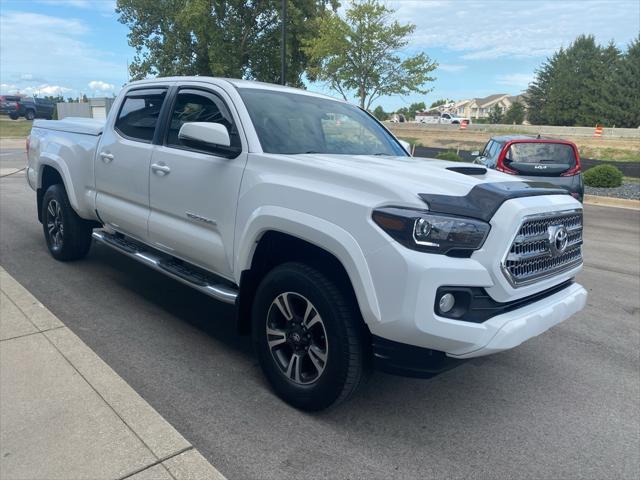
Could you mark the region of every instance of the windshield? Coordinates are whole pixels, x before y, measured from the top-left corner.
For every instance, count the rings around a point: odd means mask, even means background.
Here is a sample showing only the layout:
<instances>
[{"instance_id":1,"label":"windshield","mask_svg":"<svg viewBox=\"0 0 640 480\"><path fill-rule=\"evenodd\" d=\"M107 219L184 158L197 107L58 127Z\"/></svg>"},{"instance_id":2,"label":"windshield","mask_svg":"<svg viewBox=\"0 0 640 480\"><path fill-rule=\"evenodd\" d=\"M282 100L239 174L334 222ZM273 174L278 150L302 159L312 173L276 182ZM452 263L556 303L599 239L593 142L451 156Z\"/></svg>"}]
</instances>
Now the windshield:
<instances>
[{"instance_id":1,"label":"windshield","mask_svg":"<svg viewBox=\"0 0 640 480\"><path fill-rule=\"evenodd\" d=\"M322 153L333 154L407 156L406 152L390 134L370 116L358 108L345 103L301 94L254 89L240 88L239 92L247 108L263 149L264 153L288 154Z\"/></svg>"},{"instance_id":2,"label":"windshield","mask_svg":"<svg viewBox=\"0 0 640 480\"><path fill-rule=\"evenodd\" d=\"M575 166L576 162L575 154L573 149L570 145L558 143L540 142L526 142L524 143L516 143L512 144L506 156L507 162L534 164L564 164L571 167Z\"/></svg>"}]
</instances>

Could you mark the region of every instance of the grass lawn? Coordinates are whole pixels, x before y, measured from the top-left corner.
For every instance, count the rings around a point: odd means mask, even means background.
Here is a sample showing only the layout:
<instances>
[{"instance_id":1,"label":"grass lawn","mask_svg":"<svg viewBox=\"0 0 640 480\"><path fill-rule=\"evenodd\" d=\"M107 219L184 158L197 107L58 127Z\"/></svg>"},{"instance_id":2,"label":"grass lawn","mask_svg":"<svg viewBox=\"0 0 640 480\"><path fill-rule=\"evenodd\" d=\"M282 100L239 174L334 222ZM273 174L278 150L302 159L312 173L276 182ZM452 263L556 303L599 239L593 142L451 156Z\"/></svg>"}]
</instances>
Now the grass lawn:
<instances>
[{"instance_id":1,"label":"grass lawn","mask_svg":"<svg viewBox=\"0 0 640 480\"><path fill-rule=\"evenodd\" d=\"M25 138L31 130L32 122L21 118L17 120L12 120L6 116L0 116L0 138Z\"/></svg>"}]
</instances>

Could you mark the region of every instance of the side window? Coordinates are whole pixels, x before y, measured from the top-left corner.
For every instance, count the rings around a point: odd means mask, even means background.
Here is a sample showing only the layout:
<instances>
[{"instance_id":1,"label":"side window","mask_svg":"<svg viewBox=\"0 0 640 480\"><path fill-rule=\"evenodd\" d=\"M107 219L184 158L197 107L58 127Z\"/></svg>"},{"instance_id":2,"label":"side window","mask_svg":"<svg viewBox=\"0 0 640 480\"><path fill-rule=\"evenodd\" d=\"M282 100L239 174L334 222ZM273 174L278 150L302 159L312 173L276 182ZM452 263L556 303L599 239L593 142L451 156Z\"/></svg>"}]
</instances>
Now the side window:
<instances>
[{"instance_id":1,"label":"side window","mask_svg":"<svg viewBox=\"0 0 640 480\"><path fill-rule=\"evenodd\" d=\"M115 129L122 135L130 139L149 143L152 141L162 105L166 94L166 90L156 89L148 90L133 91L127 95L122 105L115 124Z\"/></svg>"},{"instance_id":2,"label":"side window","mask_svg":"<svg viewBox=\"0 0 640 480\"><path fill-rule=\"evenodd\" d=\"M241 144L239 134L232 117L224 101L213 93L197 90L181 90L178 94L172 110L170 122L166 138L166 146L195 149L178 138L179 132L183 124L190 122L204 122L219 123L225 126L229 132L232 147L215 146L198 148L195 150L203 150L218 155L235 157L241 150Z\"/></svg>"},{"instance_id":3,"label":"side window","mask_svg":"<svg viewBox=\"0 0 640 480\"><path fill-rule=\"evenodd\" d=\"M493 140L490 140L485 146L480 155L484 157L489 157L491 149L494 143Z\"/></svg>"}]
</instances>

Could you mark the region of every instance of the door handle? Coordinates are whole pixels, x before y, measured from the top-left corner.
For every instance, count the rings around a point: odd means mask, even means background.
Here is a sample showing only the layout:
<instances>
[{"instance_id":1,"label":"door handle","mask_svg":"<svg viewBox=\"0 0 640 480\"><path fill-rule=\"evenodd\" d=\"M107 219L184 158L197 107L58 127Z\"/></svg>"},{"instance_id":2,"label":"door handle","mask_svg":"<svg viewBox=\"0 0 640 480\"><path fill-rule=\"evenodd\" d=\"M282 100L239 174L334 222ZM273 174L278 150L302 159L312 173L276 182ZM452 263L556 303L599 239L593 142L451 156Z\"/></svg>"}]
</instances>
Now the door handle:
<instances>
[{"instance_id":1,"label":"door handle","mask_svg":"<svg viewBox=\"0 0 640 480\"><path fill-rule=\"evenodd\" d=\"M152 164L151 167L152 171L158 175L163 176L169 174L171 170L169 166L165 165L156 164Z\"/></svg>"},{"instance_id":2,"label":"door handle","mask_svg":"<svg viewBox=\"0 0 640 480\"><path fill-rule=\"evenodd\" d=\"M110 163L114 158L113 154L112 154L105 152L100 152L99 155L104 163Z\"/></svg>"}]
</instances>

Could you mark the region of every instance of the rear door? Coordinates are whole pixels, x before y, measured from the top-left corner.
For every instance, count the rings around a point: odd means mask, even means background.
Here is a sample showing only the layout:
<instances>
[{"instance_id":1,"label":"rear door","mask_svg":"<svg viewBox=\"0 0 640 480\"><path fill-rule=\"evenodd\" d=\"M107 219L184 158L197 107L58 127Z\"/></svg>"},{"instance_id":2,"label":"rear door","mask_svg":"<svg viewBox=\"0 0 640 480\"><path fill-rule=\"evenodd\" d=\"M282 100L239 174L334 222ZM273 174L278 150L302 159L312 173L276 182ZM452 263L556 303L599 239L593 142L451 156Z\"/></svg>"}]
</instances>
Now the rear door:
<instances>
[{"instance_id":1,"label":"rear door","mask_svg":"<svg viewBox=\"0 0 640 480\"><path fill-rule=\"evenodd\" d=\"M572 145L563 143L547 142L516 142L510 145L505 155L504 162L505 166L515 171L520 175L534 177L559 177L568 172L576 167L576 154Z\"/></svg>"},{"instance_id":2,"label":"rear door","mask_svg":"<svg viewBox=\"0 0 640 480\"><path fill-rule=\"evenodd\" d=\"M577 150L572 144L560 142L537 140L539 141L519 142L512 143L503 154L504 156L503 162L505 166L525 178L529 180L546 182L567 189L575 198L582 199L584 189L581 175Z\"/></svg>"},{"instance_id":3,"label":"rear door","mask_svg":"<svg viewBox=\"0 0 640 480\"><path fill-rule=\"evenodd\" d=\"M106 126L100 143L95 161L96 209L101 219L119 232L144 240L148 238L149 196L149 174L151 155L154 148L153 142L162 107L168 90L165 86L132 90L128 92L118 107L118 113L111 120L111 124Z\"/></svg>"},{"instance_id":4,"label":"rear door","mask_svg":"<svg viewBox=\"0 0 640 480\"><path fill-rule=\"evenodd\" d=\"M236 207L242 175L247 160L247 148L243 148L241 127L238 116L228 95L221 89L212 85L205 86L188 85L179 87L171 106L166 134L153 154L150 179L150 205L149 234L152 245L173 255L228 278L232 278L232 263ZM224 124L230 133L231 147L207 146L194 146L177 137L181 127L185 122L211 122Z\"/></svg>"}]
</instances>

